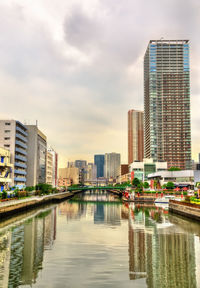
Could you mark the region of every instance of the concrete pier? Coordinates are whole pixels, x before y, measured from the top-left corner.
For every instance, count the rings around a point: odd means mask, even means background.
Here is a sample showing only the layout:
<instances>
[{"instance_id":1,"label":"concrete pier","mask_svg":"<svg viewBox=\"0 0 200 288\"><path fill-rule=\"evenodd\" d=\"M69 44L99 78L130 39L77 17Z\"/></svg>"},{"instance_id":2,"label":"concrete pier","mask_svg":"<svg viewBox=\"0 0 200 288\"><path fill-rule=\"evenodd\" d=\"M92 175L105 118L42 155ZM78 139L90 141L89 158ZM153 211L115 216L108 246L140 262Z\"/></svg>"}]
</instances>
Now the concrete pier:
<instances>
[{"instance_id":1,"label":"concrete pier","mask_svg":"<svg viewBox=\"0 0 200 288\"><path fill-rule=\"evenodd\" d=\"M174 200L170 200L169 203L169 211L173 213L174 213L194 219L199 221L200 219L200 205L183 202L176 201Z\"/></svg>"},{"instance_id":2,"label":"concrete pier","mask_svg":"<svg viewBox=\"0 0 200 288\"><path fill-rule=\"evenodd\" d=\"M53 203L61 201L72 198L74 195L79 193L82 192L78 190L74 192L65 192L49 195L34 197L18 200L14 200L3 202L0 203L0 219L6 216L13 215L18 212L23 211L34 208L35 207L49 203Z\"/></svg>"}]
</instances>

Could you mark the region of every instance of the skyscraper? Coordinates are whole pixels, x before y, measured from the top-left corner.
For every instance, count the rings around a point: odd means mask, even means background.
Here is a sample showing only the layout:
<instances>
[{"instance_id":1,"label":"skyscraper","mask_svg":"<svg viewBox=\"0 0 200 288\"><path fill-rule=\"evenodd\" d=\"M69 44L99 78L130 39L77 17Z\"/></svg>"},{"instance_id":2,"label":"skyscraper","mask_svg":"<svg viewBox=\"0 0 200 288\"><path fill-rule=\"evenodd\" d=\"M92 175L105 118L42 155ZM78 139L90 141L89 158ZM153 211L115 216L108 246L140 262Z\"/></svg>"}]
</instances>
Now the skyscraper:
<instances>
[{"instance_id":1,"label":"skyscraper","mask_svg":"<svg viewBox=\"0 0 200 288\"><path fill-rule=\"evenodd\" d=\"M143 118L143 114L145 114L141 111L133 110L129 110L128 113L128 164L129 164L135 161L139 161L142 162L144 157L144 137Z\"/></svg>"},{"instance_id":2,"label":"skyscraper","mask_svg":"<svg viewBox=\"0 0 200 288\"><path fill-rule=\"evenodd\" d=\"M94 164L96 165L97 173L97 178L102 177L104 177L104 169L105 155L94 155Z\"/></svg>"},{"instance_id":3,"label":"skyscraper","mask_svg":"<svg viewBox=\"0 0 200 288\"><path fill-rule=\"evenodd\" d=\"M109 177L115 178L117 177L119 172L119 168L121 164L121 155L118 153L114 153L114 152L112 153L106 153L105 156L105 177L107 178L111 178Z\"/></svg>"},{"instance_id":4,"label":"skyscraper","mask_svg":"<svg viewBox=\"0 0 200 288\"><path fill-rule=\"evenodd\" d=\"M152 158L157 161L168 161L168 167L175 166L184 169L191 169L191 139L190 116L190 81L189 58L189 40L150 40L145 54L144 61L144 120L145 158Z\"/></svg>"}]
</instances>

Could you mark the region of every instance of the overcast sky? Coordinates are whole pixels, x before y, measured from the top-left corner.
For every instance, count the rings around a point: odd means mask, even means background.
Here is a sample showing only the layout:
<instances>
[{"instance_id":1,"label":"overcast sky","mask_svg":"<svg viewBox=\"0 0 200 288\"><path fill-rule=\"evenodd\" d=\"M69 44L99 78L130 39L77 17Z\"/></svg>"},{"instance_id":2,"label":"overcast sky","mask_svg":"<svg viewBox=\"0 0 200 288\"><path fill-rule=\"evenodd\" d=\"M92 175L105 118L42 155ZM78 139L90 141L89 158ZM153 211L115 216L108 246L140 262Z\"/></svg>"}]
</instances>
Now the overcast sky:
<instances>
[{"instance_id":1,"label":"overcast sky","mask_svg":"<svg viewBox=\"0 0 200 288\"><path fill-rule=\"evenodd\" d=\"M147 46L150 39L190 39L191 99L192 144L193 158L197 158L197 154L200 150L200 135L199 131L200 117L200 6L199 0L97 0L0 0L0 69L1 119L10 118L19 120L28 124L34 124L37 118L41 130L46 134L48 141L59 154L59 166L63 168L68 160L83 159L91 161L95 153L118 152L122 154L122 162L127 163L127 113L129 109L143 109L143 57Z\"/></svg>"}]
</instances>

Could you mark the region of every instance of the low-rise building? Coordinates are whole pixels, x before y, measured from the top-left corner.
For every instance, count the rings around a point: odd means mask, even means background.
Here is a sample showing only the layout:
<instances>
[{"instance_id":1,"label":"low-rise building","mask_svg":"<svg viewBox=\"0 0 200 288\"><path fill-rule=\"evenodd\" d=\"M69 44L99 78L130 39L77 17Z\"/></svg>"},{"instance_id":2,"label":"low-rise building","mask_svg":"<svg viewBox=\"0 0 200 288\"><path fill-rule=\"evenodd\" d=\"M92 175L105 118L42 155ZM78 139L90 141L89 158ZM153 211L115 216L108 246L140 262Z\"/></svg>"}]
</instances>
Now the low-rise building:
<instances>
[{"instance_id":1,"label":"low-rise building","mask_svg":"<svg viewBox=\"0 0 200 288\"><path fill-rule=\"evenodd\" d=\"M180 171L158 171L154 173L149 174L148 176L148 180L153 181L153 180L157 180L157 181L160 185L161 186L165 184L167 184L167 182L172 182L176 185L174 186L183 187L189 187L193 188L196 184L198 182L200 182L200 171L198 170L184 170Z\"/></svg>"},{"instance_id":2,"label":"low-rise building","mask_svg":"<svg viewBox=\"0 0 200 288\"><path fill-rule=\"evenodd\" d=\"M6 149L0 147L0 189L1 191L6 190L8 189L11 182L12 182L11 175L13 165L11 164L10 160L10 151Z\"/></svg>"},{"instance_id":3,"label":"low-rise building","mask_svg":"<svg viewBox=\"0 0 200 288\"><path fill-rule=\"evenodd\" d=\"M155 172L160 171L166 171L167 169L167 162L154 162L153 159L143 159L143 162L136 161L130 164L129 167L129 172L131 175L131 180L134 180L132 179L137 178L142 181L148 180L148 175Z\"/></svg>"}]
</instances>

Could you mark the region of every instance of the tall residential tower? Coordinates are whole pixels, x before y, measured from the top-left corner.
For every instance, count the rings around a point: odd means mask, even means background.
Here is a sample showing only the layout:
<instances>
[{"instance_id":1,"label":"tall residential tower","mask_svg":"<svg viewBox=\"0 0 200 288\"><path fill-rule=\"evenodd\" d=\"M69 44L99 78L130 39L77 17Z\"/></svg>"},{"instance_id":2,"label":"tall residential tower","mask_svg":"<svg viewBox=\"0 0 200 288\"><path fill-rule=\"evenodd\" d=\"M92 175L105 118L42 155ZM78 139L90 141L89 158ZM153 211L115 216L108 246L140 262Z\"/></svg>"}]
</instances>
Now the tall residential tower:
<instances>
[{"instance_id":1,"label":"tall residential tower","mask_svg":"<svg viewBox=\"0 0 200 288\"><path fill-rule=\"evenodd\" d=\"M191 169L191 139L190 116L190 81L189 58L189 40L151 40L147 48L144 59L144 133L145 142L144 146L145 152L145 158L152 158L156 161L167 161L168 167L175 166L184 169Z\"/></svg>"},{"instance_id":2,"label":"tall residential tower","mask_svg":"<svg viewBox=\"0 0 200 288\"><path fill-rule=\"evenodd\" d=\"M141 111L133 110L129 110L128 113L128 164L129 164L135 161L139 161L142 162L144 157L144 132L143 121L144 113Z\"/></svg>"}]
</instances>

